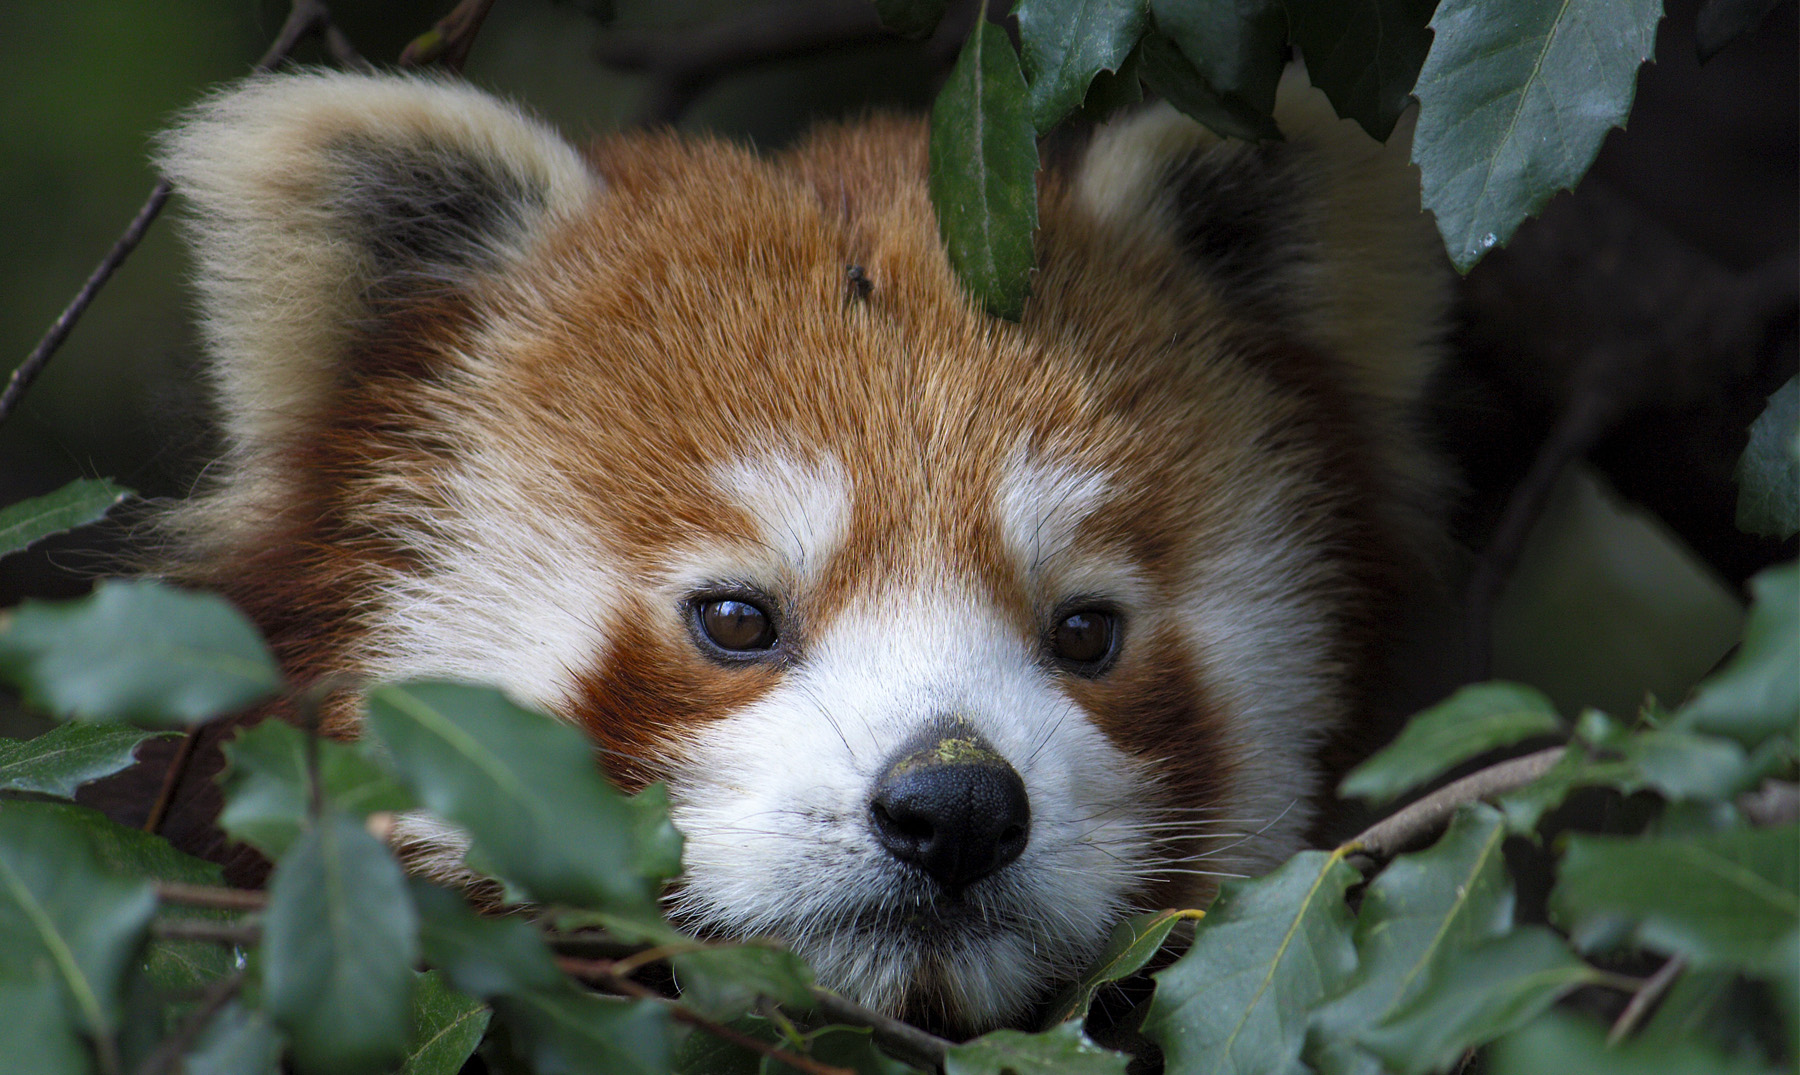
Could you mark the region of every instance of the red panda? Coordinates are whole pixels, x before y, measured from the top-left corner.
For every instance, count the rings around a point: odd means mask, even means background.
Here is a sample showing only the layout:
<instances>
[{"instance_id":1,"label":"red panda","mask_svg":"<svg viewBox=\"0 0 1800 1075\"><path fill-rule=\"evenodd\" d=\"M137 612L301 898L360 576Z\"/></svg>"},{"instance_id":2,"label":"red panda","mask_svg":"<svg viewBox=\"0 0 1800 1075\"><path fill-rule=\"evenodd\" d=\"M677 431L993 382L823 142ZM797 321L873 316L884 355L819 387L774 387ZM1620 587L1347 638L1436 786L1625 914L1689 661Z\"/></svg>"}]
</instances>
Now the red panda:
<instances>
[{"instance_id":1,"label":"red panda","mask_svg":"<svg viewBox=\"0 0 1800 1075\"><path fill-rule=\"evenodd\" d=\"M1055 982L1078 971L1128 911L1206 901L1220 878L1265 870L1299 848L1313 818L1322 744L1361 717L1399 595L1430 559L1438 481L1415 426L1422 388L1437 359L1447 288L1403 143L1373 144L1290 75L1278 116L1287 140L1258 146L1222 141L1165 107L1112 123L1041 180L1037 270L1021 324L988 317L952 276L928 199L924 125L892 116L825 128L771 157L716 139L659 132L612 135L582 152L522 112L463 84L426 77L302 73L255 77L204 101L163 138L159 164L188 204L211 379L227 448L201 492L169 515L174 578L224 591L254 617L294 679L448 677L493 683L591 733L606 771L626 789L666 780L687 851L670 913L703 935L779 937L810 961L824 983L881 1010L965 1030L1016 1020ZM407 818L399 836L416 870L464 878L458 834L428 817ZM328 732L356 735L356 702L329 711Z\"/></svg>"}]
</instances>

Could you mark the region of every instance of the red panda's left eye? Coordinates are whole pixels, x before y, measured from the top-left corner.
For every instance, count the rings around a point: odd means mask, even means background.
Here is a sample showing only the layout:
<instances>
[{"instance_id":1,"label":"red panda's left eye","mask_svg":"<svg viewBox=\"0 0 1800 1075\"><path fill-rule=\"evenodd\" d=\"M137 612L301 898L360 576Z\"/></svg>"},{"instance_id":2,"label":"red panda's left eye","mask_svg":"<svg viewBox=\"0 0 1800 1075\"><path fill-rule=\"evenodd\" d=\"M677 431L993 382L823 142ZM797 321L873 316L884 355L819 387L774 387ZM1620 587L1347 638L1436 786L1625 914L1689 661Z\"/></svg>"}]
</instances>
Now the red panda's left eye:
<instances>
[{"instance_id":1,"label":"red panda's left eye","mask_svg":"<svg viewBox=\"0 0 1800 1075\"><path fill-rule=\"evenodd\" d=\"M766 650L773 646L777 637L772 621L764 610L746 601L729 598L702 601L696 610L699 625L706 638L722 649L731 652L752 652Z\"/></svg>"},{"instance_id":2,"label":"red panda's left eye","mask_svg":"<svg viewBox=\"0 0 1800 1075\"><path fill-rule=\"evenodd\" d=\"M1075 667L1077 671L1097 672L1111 656L1115 647L1116 631L1115 617L1107 612L1096 610L1081 610L1066 615L1053 629L1050 640L1052 652L1058 660Z\"/></svg>"}]
</instances>

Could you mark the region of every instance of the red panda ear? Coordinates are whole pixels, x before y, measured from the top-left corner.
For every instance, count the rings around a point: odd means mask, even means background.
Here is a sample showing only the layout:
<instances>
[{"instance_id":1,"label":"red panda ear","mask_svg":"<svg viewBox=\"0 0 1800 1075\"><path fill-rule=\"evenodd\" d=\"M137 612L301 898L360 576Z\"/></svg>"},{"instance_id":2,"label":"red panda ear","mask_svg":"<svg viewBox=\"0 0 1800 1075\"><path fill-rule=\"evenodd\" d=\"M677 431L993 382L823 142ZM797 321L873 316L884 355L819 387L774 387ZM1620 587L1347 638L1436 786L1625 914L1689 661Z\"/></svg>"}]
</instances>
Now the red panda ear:
<instances>
[{"instance_id":1,"label":"red panda ear","mask_svg":"<svg viewBox=\"0 0 1800 1075\"><path fill-rule=\"evenodd\" d=\"M1416 404L1438 354L1452 280L1435 229L1420 207L1418 172L1409 162L1410 114L1385 145L1372 140L1351 121L1337 119L1324 95L1308 85L1304 71L1296 65L1283 78L1275 118L1286 140L1257 144L1221 138L1164 104L1099 131L1074 175L1076 198L1087 210L1119 227L1175 244L1220 299L1251 318L1272 324L1342 359L1352 384L1373 401L1403 408Z\"/></svg>"},{"instance_id":2,"label":"red panda ear","mask_svg":"<svg viewBox=\"0 0 1800 1075\"><path fill-rule=\"evenodd\" d=\"M464 84L436 78L312 73L258 76L238 83L189 110L159 142L159 165L191 207L186 225L196 254L204 328L229 443L252 456L317 412L352 334L386 301L429 289L459 288L518 259L554 217L581 209L599 185L578 153L554 132L516 109Z\"/></svg>"}]
</instances>

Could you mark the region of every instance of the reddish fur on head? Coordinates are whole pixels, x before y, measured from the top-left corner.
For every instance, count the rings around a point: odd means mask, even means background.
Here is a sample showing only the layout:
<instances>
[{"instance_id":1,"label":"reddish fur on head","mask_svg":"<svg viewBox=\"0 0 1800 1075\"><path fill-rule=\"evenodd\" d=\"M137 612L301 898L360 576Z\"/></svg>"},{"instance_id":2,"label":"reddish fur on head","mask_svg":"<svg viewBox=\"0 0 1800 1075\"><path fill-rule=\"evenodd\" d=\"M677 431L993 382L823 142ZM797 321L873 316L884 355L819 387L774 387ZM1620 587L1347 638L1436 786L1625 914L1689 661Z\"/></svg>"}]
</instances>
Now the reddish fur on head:
<instances>
[{"instance_id":1,"label":"reddish fur on head","mask_svg":"<svg viewBox=\"0 0 1800 1075\"><path fill-rule=\"evenodd\" d=\"M965 1029L1017 1017L1050 979L1077 969L1127 909L1206 900L1218 876L1267 867L1295 849L1308 824L1322 741L1357 715L1397 579L1427 558L1433 478L1407 424L1433 353L1442 293L1402 151L1365 144L1289 86L1284 147L1224 144L1168 112L1117 123L1040 187L1039 267L1023 324L999 322L974 307L947 267L927 193L923 126L894 117L824 130L774 159L720 141L665 134L616 135L579 156L548 130L466 87L428 80L306 74L257 78L201 106L167 140L164 167L195 203L202 292L230 452L210 489L170 519L181 553L171 572L226 592L252 612L294 675L485 678L588 729L625 787L668 779L689 857L674 912L697 930L783 936L837 986L887 1009ZM954 727L1021 783L1031 811L1025 848L974 880L932 872L869 818L892 788L896 751L936 727ZM693 618L708 600L752 603L779 628L768 652L722 653ZM1116 625L1117 653L1092 668L1059 659L1055 631L1072 610ZM456 834L415 818L420 869L459 875ZM331 714L335 734L355 735L355 702L345 696Z\"/></svg>"}]
</instances>

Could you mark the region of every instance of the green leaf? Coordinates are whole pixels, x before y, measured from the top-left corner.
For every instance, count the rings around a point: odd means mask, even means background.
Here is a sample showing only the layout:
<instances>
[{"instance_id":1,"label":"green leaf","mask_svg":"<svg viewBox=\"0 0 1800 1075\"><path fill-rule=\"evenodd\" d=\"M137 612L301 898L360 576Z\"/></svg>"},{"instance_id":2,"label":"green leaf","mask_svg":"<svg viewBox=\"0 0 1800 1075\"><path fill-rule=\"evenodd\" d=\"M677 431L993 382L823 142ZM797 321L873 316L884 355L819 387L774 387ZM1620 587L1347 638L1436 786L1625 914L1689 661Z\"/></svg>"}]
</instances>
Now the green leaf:
<instances>
[{"instance_id":1,"label":"green leaf","mask_svg":"<svg viewBox=\"0 0 1800 1075\"><path fill-rule=\"evenodd\" d=\"M1355 967L1350 915L1343 896L1360 875L1337 854L1309 850L1263 878L1225 882L1219 896L1197 928L1193 945L1175 964L1155 975L1158 983L1143 1032L1162 1046L1170 1075L1204 1072L1288 1071L1296 1062L1302 1048L1309 1013L1320 1001L1341 989Z\"/></svg>"},{"instance_id":2,"label":"green leaf","mask_svg":"<svg viewBox=\"0 0 1800 1075\"><path fill-rule=\"evenodd\" d=\"M492 1014L485 1004L452 988L435 971L418 975L413 1001L411 1027L405 1050L405 1059L399 1069L400 1075L457 1075L481 1041Z\"/></svg>"},{"instance_id":3,"label":"green leaf","mask_svg":"<svg viewBox=\"0 0 1800 1075\"><path fill-rule=\"evenodd\" d=\"M634 808L599 774L592 744L575 727L515 705L497 690L457 684L422 682L378 687L369 694L366 729L385 751L391 766L431 812L453 823L472 837L471 856L538 901L652 913L658 877L639 872L643 862L661 864L662 854L641 849L634 838L644 833L644 807Z\"/></svg>"},{"instance_id":4,"label":"green leaf","mask_svg":"<svg viewBox=\"0 0 1800 1075\"><path fill-rule=\"evenodd\" d=\"M1719 673L1701 684L1692 700L1677 713L1676 726L1733 737L1751 747L1776 734L1794 735L1800 720L1800 565L1790 564L1762 572L1750 581L1754 599L1740 649Z\"/></svg>"},{"instance_id":5,"label":"green leaf","mask_svg":"<svg viewBox=\"0 0 1800 1075\"><path fill-rule=\"evenodd\" d=\"M225 803L218 824L234 840L250 844L272 859L281 858L306 826L309 804L307 777L308 734L279 720L268 720L240 732L222 747L228 766L220 779ZM321 739L316 742L321 786L326 803L343 813L360 819L373 812L409 810L414 804L411 797L378 766L350 745Z\"/></svg>"},{"instance_id":6,"label":"green leaf","mask_svg":"<svg viewBox=\"0 0 1800 1075\"><path fill-rule=\"evenodd\" d=\"M412 967L417 957L416 918L403 875L389 851L354 819L330 810L298 840L277 865L271 879L263 933L263 984L269 1013L292 1041L295 1066L303 1072L383 1071L401 1056L406 1040L413 982Z\"/></svg>"},{"instance_id":7,"label":"green leaf","mask_svg":"<svg viewBox=\"0 0 1800 1075\"><path fill-rule=\"evenodd\" d=\"M1529 1022L1572 988L1602 979L1602 974L1573 955L1562 940L1542 927L1525 927L1461 956L1453 965L1444 965L1413 1004L1397 1012L1378 1027L1359 1036L1359 1042L1383 1060L1396 1075L1418 1075L1452 1066L1467 1049L1491 1040Z\"/></svg>"},{"instance_id":8,"label":"green leaf","mask_svg":"<svg viewBox=\"0 0 1800 1075\"><path fill-rule=\"evenodd\" d=\"M16 976L10 972L0 971L0 1026L11 1028L30 1028L30 1033L14 1033L7 1036L5 1057L9 1070L34 1075L91 1075L93 1068L89 1052L65 1016L64 1003L53 980L46 977Z\"/></svg>"},{"instance_id":9,"label":"green leaf","mask_svg":"<svg viewBox=\"0 0 1800 1075\"><path fill-rule=\"evenodd\" d=\"M932 33L941 21L947 9L949 0L874 0L876 11L883 27L897 34L910 37L923 37Z\"/></svg>"},{"instance_id":10,"label":"green leaf","mask_svg":"<svg viewBox=\"0 0 1800 1075\"><path fill-rule=\"evenodd\" d=\"M131 494L130 490L119 487L103 479L81 479L70 483L49 494L19 502L0 510L0 557L25 549L43 538L97 521Z\"/></svg>"},{"instance_id":11,"label":"green leaf","mask_svg":"<svg viewBox=\"0 0 1800 1075\"><path fill-rule=\"evenodd\" d=\"M235 1001L227 1005L201 1035L194 1047L181 1062L184 1075L280 1075L281 1037L264 1012L251 1009Z\"/></svg>"},{"instance_id":12,"label":"green leaf","mask_svg":"<svg viewBox=\"0 0 1800 1075\"><path fill-rule=\"evenodd\" d=\"M280 673L254 627L240 612L215 595L185 592L151 580L102 580L89 597L63 603L23 602L8 621L0 619L0 679L17 685L27 700L62 717L87 720L125 720L153 725L193 724L246 707L277 692L282 684Z\"/></svg>"},{"instance_id":13,"label":"green leaf","mask_svg":"<svg viewBox=\"0 0 1800 1075\"><path fill-rule=\"evenodd\" d=\"M1424 205L1433 211L1453 261L1465 273L1490 249L1501 244L1556 191L1574 186L1591 164L1607 131L1624 123L1633 99L1637 67L1650 55L1662 0L1517 0L1499 5L1487 0L1443 0L1432 19L1433 42L1414 90L1421 104L1412 154L1422 173Z\"/></svg>"},{"instance_id":14,"label":"green leaf","mask_svg":"<svg viewBox=\"0 0 1800 1075\"><path fill-rule=\"evenodd\" d=\"M1204 917L1197 912L1172 909L1130 917L1113 930L1106 947L1082 977L1062 991L1048 1007L1048 1014L1043 1021L1046 1029L1086 1015L1096 992L1101 986L1124 979L1138 972L1154 957L1179 922Z\"/></svg>"},{"instance_id":15,"label":"green leaf","mask_svg":"<svg viewBox=\"0 0 1800 1075\"><path fill-rule=\"evenodd\" d=\"M1554 707L1544 695L1528 686L1496 682L1466 686L1448 699L1414 716L1393 743L1352 770L1339 785L1338 794L1380 803L1414 789L1451 768L1478 755L1537 736L1556 734L1564 730Z\"/></svg>"},{"instance_id":16,"label":"green leaf","mask_svg":"<svg viewBox=\"0 0 1800 1075\"><path fill-rule=\"evenodd\" d=\"M1287 19L1281 0L1230 0L1226 2L1195 2L1191 0L1149 0L1156 28L1176 45L1202 79L1223 98L1232 99L1265 117L1273 112L1278 84L1286 63Z\"/></svg>"},{"instance_id":17,"label":"green leaf","mask_svg":"<svg viewBox=\"0 0 1800 1075\"><path fill-rule=\"evenodd\" d=\"M626 1002L579 991L558 970L537 926L522 918L484 918L470 909L460 896L416 880L411 886L420 921L420 942L427 961L444 973L458 989L489 1001L505 1026L513 1052L535 1072L605 1075L616 1072L664 1075L671 1062L666 1008L652 1001Z\"/></svg>"},{"instance_id":18,"label":"green leaf","mask_svg":"<svg viewBox=\"0 0 1800 1075\"><path fill-rule=\"evenodd\" d=\"M1605 1027L1572 1014L1552 1012L1497 1041L1486 1069L1492 1075L1542 1075L1547 1072L1578 1072L1582 1075L1774 1075L1776 1069L1745 1057L1728 1055L1710 1044L1696 1040L1662 1043L1628 1039L1616 1045L1607 1044Z\"/></svg>"},{"instance_id":19,"label":"green leaf","mask_svg":"<svg viewBox=\"0 0 1800 1075\"><path fill-rule=\"evenodd\" d=\"M1131 1057L1098 1046L1084 1035L1080 1021L1069 1021L1037 1035L1011 1030L994 1031L948 1050L944 1063L945 1075L1124 1075Z\"/></svg>"},{"instance_id":20,"label":"green leaf","mask_svg":"<svg viewBox=\"0 0 1800 1075\"><path fill-rule=\"evenodd\" d=\"M636 853L634 868L642 876L656 880L671 879L680 873L683 838L672 822L667 784L655 781L627 799L626 804L631 815L633 847Z\"/></svg>"},{"instance_id":21,"label":"green leaf","mask_svg":"<svg viewBox=\"0 0 1800 1075\"><path fill-rule=\"evenodd\" d=\"M824 1064L846 1068L862 1075L917 1075L916 1070L885 1055L874 1045L871 1032L865 1027L828 1026L808 1034L805 1042L807 1055ZM770 1075L800 1075L794 1068L771 1059L763 1063L763 1071ZM697 1070L697 1075L714 1075L712 1071Z\"/></svg>"},{"instance_id":22,"label":"green leaf","mask_svg":"<svg viewBox=\"0 0 1800 1075\"><path fill-rule=\"evenodd\" d=\"M27 740L0 740L0 792L30 792L70 798L81 785L116 773L134 764L136 748L145 740L169 734L112 725L63 725Z\"/></svg>"},{"instance_id":23,"label":"green leaf","mask_svg":"<svg viewBox=\"0 0 1800 1075\"><path fill-rule=\"evenodd\" d=\"M933 107L930 119L930 194L951 266L965 286L988 312L1015 322L1021 318L1034 262L1033 235L1037 227L1036 173L1038 156L1026 89L1018 58L1002 29L979 17Z\"/></svg>"},{"instance_id":24,"label":"green leaf","mask_svg":"<svg viewBox=\"0 0 1800 1075\"><path fill-rule=\"evenodd\" d=\"M1279 140L1282 136L1274 120L1237 97L1220 94L1167 37L1153 31L1145 34L1138 51L1141 75L1145 84L1180 111L1222 136L1254 141Z\"/></svg>"},{"instance_id":25,"label":"green leaf","mask_svg":"<svg viewBox=\"0 0 1800 1075\"><path fill-rule=\"evenodd\" d=\"M1514 895L1501 850L1507 831L1498 812L1479 803L1460 807L1445 835L1427 851L1398 857L1370 883L1363 897L1354 932L1359 965L1342 993L1314 1013L1307 1042L1313 1067L1324 1075L1368 1070L1373 1061L1355 1045L1355 1037L1417 999L1442 967L1453 971L1463 954L1504 934L1513 924Z\"/></svg>"},{"instance_id":26,"label":"green leaf","mask_svg":"<svg viewBox=\"0 0 1800 1075\"><path fill-rule=\"evenodd\" d=\"M1660 952L1685 956L1693 966L1752 964L1793 929L1800 912L1800 831L1793 824L1776 828L1734 830L1679 838L1632 838L1569 834L1550 904L1553 917L1579 935L1615 919L1631 922L1637 944Z\"/></svg>"},{"instance_id":27,"label":"green leaf","mask_svg":"<svg viewBox=\"0 0 1800 1075\"><path fill-rule=\"evenodd\" d=\"M1430 47L1431 35L1427 27L1438 0L1286 0L1292 40L1304 54L1309 80L1327 95L1339 116L1354 119L1374 138L1385 141L1410 102L1410 94Z\"/></svg>"},{"instance_id":28,"label":"green leaf","mask_svg":"<svg viewBox=\"0 0 1800 1075\"><path fill-rule=\"evenodd\" d=\"M1029 81L1029 107L1036 130L1042 135L1082 104L1090 84L1099 72L1117 72L1142 36L1147 24L1147 12L1143 0L1020 0L1016 6L1023 66Z\"/></svg>"},{"instance_id":29,"label":"green leaf","mask_svg":"<svg viewBox=\"0 0 1800 1075\"><path fill-rule=\"evenodd\" d=\"M222 869L216 864L182 853L158 836L118 824L95 810L68 803L35 803L32 807L71 831L79 831L103 868L121 875L157 881L214 886L223 885ZM167 994L191 993L232 971L232 953L218 944L200 940L150 939L141 963L151 985ZM229 912L171 905L159 910L160 917L222 922L233 920Z\"/></svg>"},{"instance_id":30,"label":"green leaf","mask_svg":"<svg viewBox=\"0 0 1800 1075\"><path fill-rule=\"evenodd\" d=\"M717 945L675 955L670 960L685 1003L710 1018L731 1018L751 1011L764 996L798 1012L813 1008L811 969L797 955L772 943L751 943L736 945Z\"/></svg>"},{"instance_id":31,"label":"green leaf","mask_svg":"<svg viewBox=\"0 0 1800 1075\"><path fill-rule=\"evenodd\" d=\"M668 1008L654 1000L629 1000L571 989L498 998L493 1004L511 1028L514 1051L538 1075L666 1075L671 1065Z\"/></svg>"},{"instance_id":32,"label":"green leaf","mask_svg":"<svg viewBox=\"0 0 1800 1075\"><path fill-rule=\"evenodd\" d=\"M1736 525L1745 532L1787 540L1800 530L1800 456L1796 455L1796 430L1800 425L1800 377L1792 377L1769 398L1766 408L1750 427L1748 444L1736 468L1735 479L1739 487Z\"/></svg>"},{"instance_id":33,"label":"green leaf","mask_svg":"<svg viewBox=\"0 0 1800 1075\"><path fill-rule=\"evenodd\" d=\"M40 982L58 995L66 1018L88 1035L109 1039L118 1024L123 977L141 948L156 899L148 881L120 876L106 867L89 834L60 803L10 802L0 805L0 980ZM44 1002L15 998L21 1005L36 1006ZM44 1032L55 1034L52 1023Z\"/></svg>"}]
</instances>

